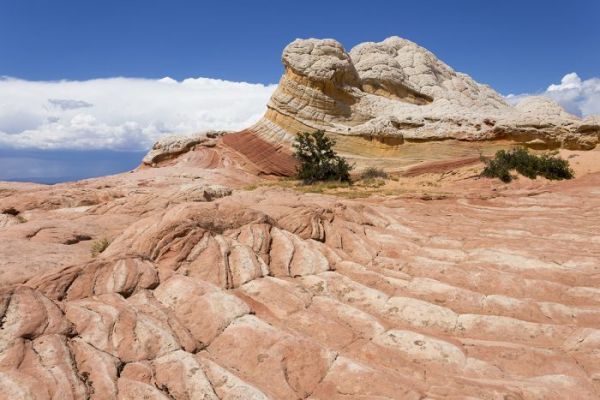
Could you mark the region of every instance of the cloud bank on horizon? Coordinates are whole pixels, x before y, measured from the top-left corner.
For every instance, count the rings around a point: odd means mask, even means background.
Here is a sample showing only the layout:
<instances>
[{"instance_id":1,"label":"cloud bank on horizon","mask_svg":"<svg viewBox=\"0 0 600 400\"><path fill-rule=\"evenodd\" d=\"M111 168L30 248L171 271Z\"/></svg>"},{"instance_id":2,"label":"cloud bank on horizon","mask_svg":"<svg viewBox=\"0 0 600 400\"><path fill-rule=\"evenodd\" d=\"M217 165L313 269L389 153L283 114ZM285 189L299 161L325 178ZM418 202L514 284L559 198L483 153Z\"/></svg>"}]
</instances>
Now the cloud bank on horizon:
<instances>
[{"instance_id":1,"label":"cloud bank on horizon","mask_svg":"<svg viewBox=\"0 0 600 400\"><path fill-rule=\"evenodd\" d=\"M170 78L159 79L113 78L78 81L29 81L11 78L0 78L0 148L27 149L78 149L143 150L149 148L159 137L172 133L189 133L212 129L235 130L250 126L264 114L267 102L276 86L205 78L193 78L177 81Z\"/></svg>"},{"instance_id":2,"label":"cloud bank on horizon","mask_svg":"<svg viewBox=\"0 0 600 400\"><path fill-rule=\"evenodd\" d=\"M600 78L596 77L584 80L579 77L577 73L573 72L565 75L558 84L551 84L543 93L527 94L529 93L515 95L511 94L506 97L507 101L511 104L516 104L524 98L533 95L537 95L547 97L556 101L567 111L580 117L585 117L592 115L600 114Z\"/></svg>"},{"instance_id":3,"label":"cloud bank on horizon","mask_svg":"<svg viewBox=\"0 0 600 400\"><path fill-rule=\"evenodd\" d=\"M170 78L158 79L112 78L83 81L28 81L10 78L0 78L0 148L19 149L146 150L160 137L172 133L190 133L211 129L236 130L250 126L264 114L268 100L277 85L254 84L205 78L193 78L177 81ZM544 92L535 94L555 99L569 112L582 117L600 113L600 77L582 80L575 72L564 76L559 84L551 84ZM506 100L513 104L532 94L507 95Z\"/></svg>"}]
</instances>

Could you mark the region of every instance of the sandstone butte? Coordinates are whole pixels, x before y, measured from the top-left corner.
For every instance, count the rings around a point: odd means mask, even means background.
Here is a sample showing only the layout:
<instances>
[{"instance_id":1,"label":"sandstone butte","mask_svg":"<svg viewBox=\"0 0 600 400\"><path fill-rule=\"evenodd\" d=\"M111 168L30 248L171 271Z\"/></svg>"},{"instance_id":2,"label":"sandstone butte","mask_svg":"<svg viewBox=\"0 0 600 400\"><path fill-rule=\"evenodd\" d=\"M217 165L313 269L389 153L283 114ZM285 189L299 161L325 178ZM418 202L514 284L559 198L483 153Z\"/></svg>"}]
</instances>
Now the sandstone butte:
<instances>
[{"instance_id":1,"label":"sandstone butte","mask_svg":"<svg viewBox=\"0 0 600 400\"><path fill-rule=\"evenodd\" d=\"M594 149L600 130L597 117L579 120L548 100L533 97L512 108L493 90L450 68L425 49L395 36L380 43L364 43L347 52L334 40L296 40L283 53L285 72L262 121L240 133L211 132L159 140L136 171L53 186L0 182L0 398L7 399L521 399L600 399L600 153ZM368 198L353 195L362 190L359 185L344 192L307 193L273 177L293 174L294 164L289 145L294 133L321 128L338 140L338 150L361 165L381 165L396 174ZM510 184L480 177L478 155L517 142L537 148L559 148L575 169L576 180L556 182L521 178ZM111 244L94 258L90 249L106 238Z\"/></svg>"}]
</instances>

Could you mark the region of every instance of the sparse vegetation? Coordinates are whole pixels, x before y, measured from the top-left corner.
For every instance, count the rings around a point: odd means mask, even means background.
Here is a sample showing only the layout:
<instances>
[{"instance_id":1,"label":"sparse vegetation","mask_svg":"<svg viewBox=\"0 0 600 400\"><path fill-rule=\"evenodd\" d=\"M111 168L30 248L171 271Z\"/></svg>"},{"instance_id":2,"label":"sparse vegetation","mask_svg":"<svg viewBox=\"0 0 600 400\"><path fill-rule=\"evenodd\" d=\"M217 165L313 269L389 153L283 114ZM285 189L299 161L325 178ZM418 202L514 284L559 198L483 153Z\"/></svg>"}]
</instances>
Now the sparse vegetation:
<instances>
[{"instance_id":1,"label":"sparse vegetation","mask_svg":"<svg viewBox=\"0 0 600 400\"><path fill-rule=\"evenodd\" d=\"M16 216L20 214L20 212L16 209L14 207L10 207L5 209L2 211L2 214L4 214Z\"/></svg>"},{"instance_id":2,"label":"sparse vegetation","mask_svg":"<svg viewBox=\"0 0 600 400\"><path fill-rule=\"evenodd\" d=\"M9 207L2 210L2 214L14 216L17 220L20 223L24 223L28 221L17 209L13 207Z\"/></svg>"},{"instance_id":3,"label":"sparse vegetation","mask_svg":"<svg viewBox=\"0 0 600 400\"><path fill-rule=\"evenodd\" d=\"M316 182L309 184L305 184L301 186L296 187L296 190L306 193L323 193L340 190L350 189L352 186L349 182L329 181L325 182Z\"/></svg>"},{"instance_id":4,"label":"sparse vegetation","mask_svg":"<svg viewBox=\"0 0 600 400\"><path fill-rule=\"evenodd\" d=\"M385 180L376 178L373 178L369 179L363 180L360 182L360 186L364 188L379 188L385 186L386 183Z\"/></svg>"},{"instance_id":5,"label":"sparse vegetation","mask_svg":"<svg viewBox=\"0 0 600 400\"><path fill-rule=\"evenodd\" d=\"M110 245L110 241L105 238L101 238L103 239L96 240L92 242L91 249L91 253L92 257L96 257L105 250Z\"/></svg>"},{"instance_id":6,"label":"sparse vegetation","mask_svg":"<svg viewBox=\"0 0 600 400\"><path fill-rule=\"evenodd\" d=\"M301 180L306 184L310 184L319 181L329 181L350 182L350 172L353 167L342 157L337 155L333 148L335 144L335 140L327 137L323 131L317 131L312 133L307 132L298 134L293 145L295 151L294 156L299 161L299 165L297 169L297 178Z\"/></svg>"},{"instance_id":7,"label":"sparse vegetation","mask_svg":"<svg viewBox=\"0 0 600 400\"><path fill-rule=\"evenodd\" d=\"M482 176L493 178L498 178L507 183L512 181L513 177L510 172L514 170L518 173L531 179L541 176L551 180L571 179L574 175L568 161L559 157L554 153L543 154L539 156L529 153L528 149L520 147L506 151L507 150L499 150L492 159L483 159L486 165L482 173Z\"/></svg>"},{"instance_id":8,"label":"sparse vegetation","mask_svg":"<svg viewBox=\"0 0 600 400\"><path fill-rule=\"evenodd\" d=\"M361 179L365 180L378 178L387 179L388 177L388 173L383 170L384 169L374 167L370 167L366 169L361 173Z\"/></svg>"}]
</instances>

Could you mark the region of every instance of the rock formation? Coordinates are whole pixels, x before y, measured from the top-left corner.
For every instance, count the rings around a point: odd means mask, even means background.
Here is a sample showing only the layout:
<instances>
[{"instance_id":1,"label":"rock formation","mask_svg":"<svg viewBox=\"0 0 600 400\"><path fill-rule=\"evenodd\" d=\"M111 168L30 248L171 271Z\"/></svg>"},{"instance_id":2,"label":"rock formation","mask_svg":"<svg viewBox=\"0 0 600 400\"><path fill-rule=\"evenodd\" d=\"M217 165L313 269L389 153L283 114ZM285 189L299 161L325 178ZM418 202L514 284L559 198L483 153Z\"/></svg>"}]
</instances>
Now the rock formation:
<instances>
[{"instance_id":1,"label":"rock formation","mask_svg":"<svg viewBox=\"0 0 600 400\"><path fill-rule=\"evenodd\" d=\"M209 133L160 140L134 172L50 186L0 181L0 398L15 400L112 399L192 400L341 399L596 399L600 397L600 201L600 164L597 151L562 151L576 169L577 180L556 183L521 179L509 185L477 177L480 167L475 146L467 158L459 151L465 142L418 144L432 163L404 156L409 167L397 180L403 191L393 195L356 199L295 191L261 175L288 175L294 167L287 145L291 133L320 127L337 136L350 154L370 134L383 149L409 139L453 138L471 140L505 137L573 147L589 147L597 137L598 119L578 120L544 99L531 99L511 108L493 91L450 69L422 48L396 37L379 44L362 44L347 54L336 41L296 41L283 52L286 72L263 120L249 130L233 134ZM438 154L443 145L455 152ZM410 189L428 190L428 196Z\"/></svg>"},{"instance_id":2,"label":"rock formation","mask_svg":"<svg viewBox=\"0 0 600 400\"><path fill-rule=\"evenodd\" d=\"M600 125L597 119L590 118L585 121L567 113L556 103L544 98L527 98L515 107L508 105L501 96L488 86L477 83L466 74L456 72L429 51L406 39L391 37L379 43L361 43L348 52L336 40L295 40L284 49L282 60L286 71L268 105L268 110L263 119L250 129L265 140L274 143L291 141L296 133L303 131L324 130L338 139L340 150L351 156L361 152L366 147L396 146L406 140L415 141L450 139L474 141L502 139L549 148L589 149L595 147L600 137Z\"/></svg>"},{"instance_id":3,"label":"rock formation","mask_svg":"<svg viewBox=\"0 0 600 400\"><path fill-rule=\"evenodd\" d=\"M439 170L433 181L444 184L442 200L420 197L351 200L272 187L249 191L242 188L261 170L218 138L208 148L200 143L191 150L129 173L56 186L0 184L0 207L4 222L0 229L0 316L0 397L10 399L425 399L472 398L527 399L596 399L600 394L600 302L598 298L600 245L597 190L600 173L582 174L575 182L554 183L521 181L509 186L483 179L455 179L443 170L460 163L419 165L402 184L407 186L421 174ZM94 242L106 237L111 244L94 259L90 250ZM576 160L597 151L572 153Z\"/></svg>"}]
</instances>

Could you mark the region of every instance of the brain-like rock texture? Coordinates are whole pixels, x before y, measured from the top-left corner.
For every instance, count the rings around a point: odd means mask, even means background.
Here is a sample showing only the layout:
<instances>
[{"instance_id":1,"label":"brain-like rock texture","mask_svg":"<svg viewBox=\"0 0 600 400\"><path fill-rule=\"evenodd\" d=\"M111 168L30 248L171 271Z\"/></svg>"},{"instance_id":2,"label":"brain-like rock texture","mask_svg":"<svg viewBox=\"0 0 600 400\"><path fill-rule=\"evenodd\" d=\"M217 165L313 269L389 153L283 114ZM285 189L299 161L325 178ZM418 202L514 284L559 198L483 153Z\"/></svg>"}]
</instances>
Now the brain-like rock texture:
<instances>
[{"instance_id":1,"label":"brain-like rock texture","mask_svg":"<svg viewBox=\"0 0 600 400\"><path fill-rule=\"evenodd\" d=\"M599 151L561 151L576 170L576 180L555 183L521 178L508 185L477 176L480 146L467 142L501 137L545 146L594 147L598 131L598 116L579 120L544 98L529 98L512 108L494 91L455 71L415 44L397 37L360 45L348 53L335 40L298 40L286 48L283 59L286 71L262 122L239 133L204 132L192 136L163 138L154 146L138 169L122 174L50 186L0 181L0 399L22 400L105 399L217 400L478 399L519 400L600 399L600 172ZM398 183L402 190L389 193L384 187L371 198L362 198L357 185L324 194L296 192L290 182L260 175L288 175L295 170L288 143L296 131L324 128L347 154L365 152L370 163L382 162L376 151L387 152L395 165L401 161L390 149L398 148L408 164L384 184ZM469 145L468 157L438 157L441 149L457 156ZM414 144L411 139L465 139ZM418 157L403 153L422 145ZM499 147L485 141L487 154Z\"/></svg>"},{"instance_id":2,"label":"brain-like rock texture","mask_svg":"<svg viewBox=\"0 0 600 400\"><path fill-rule=\"evenodd\" d=\"M350 57L344 50L340 43L332 39L325 40L309 39L307 40L296 40L287 47L283 55L283 61L284 65L300 76L304 76L313 81L326 82L330 82L334 84L358 84L359 78Z\"/></svg>"},{"instance_id":3,"label":"brain-like rock texture","mask_svg":"<svg viewBox=\"0 0 600 400\"><path fill-rule=\"evenodd\" d=\"M525 187L504 191L501 197L483 185L459 188L446 200L430 201L413 198L351 200L268 187L252 191L216 187L228 195L203 198L180 195L197 186L204 193L209 182L193 186L188 167L169 165L47 189L33 187L1 199L16 205L30 220L0 227L6 246L0 247L0 276L0 397L10 399L411 399L481 398L486 399L596 399L600 394L600 269L598 173L538 190ZM97 205L84 207L59 204L49 210L43 202L26 202L21 199L66 193L85 193L85 188L108 192L113 184L124 196L107 196ZM80 232L83 226L92 238L110 236L110 245L95 258L89 256L90 240L66 244L61 232ZM201 180L209 180L212 169L198 169ZM220 168L222 181L228 169L240 172L237 165ZM6 255L27 251L17 262ZM57 263L54 253L63 254L62 263ZM206 154L201 147L190 153Z\"/></svg>"},{"instance_id":4,"label":"brain-like rock texture","mask_svg":"<svg viewBox=\"0 0 600 400\"><path fill-rule=\"evenodd\" d=\"M408 40L397 37L391 37L379 43L361 43L348 52L336 40L298 39L287 46L283 53L284 74L276 91L270 100L266 116L251 129L260 137L273 143L291 141L297 132L321 129L336 137L340 143L340 149L348 153L359 152L361 147L382 143L395 145L407 140L427 140L444 139L477 140L506 139L524 143L542 144L546 147L560 147L588 149L595 147L600 135L600 126L597 119L591 117L585 121L567 113L556 103L548 99L527 98L515 107L507 104L501 96L488 86L480 84L467 75L453 70L429 51Z\"/></svg>"}]
</instances>

